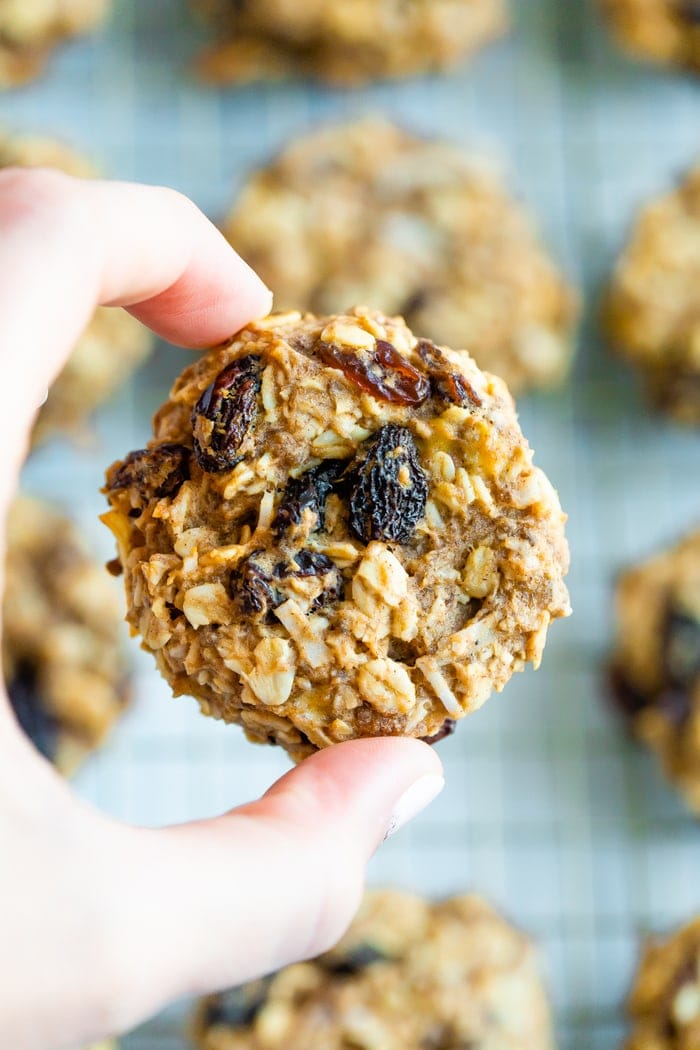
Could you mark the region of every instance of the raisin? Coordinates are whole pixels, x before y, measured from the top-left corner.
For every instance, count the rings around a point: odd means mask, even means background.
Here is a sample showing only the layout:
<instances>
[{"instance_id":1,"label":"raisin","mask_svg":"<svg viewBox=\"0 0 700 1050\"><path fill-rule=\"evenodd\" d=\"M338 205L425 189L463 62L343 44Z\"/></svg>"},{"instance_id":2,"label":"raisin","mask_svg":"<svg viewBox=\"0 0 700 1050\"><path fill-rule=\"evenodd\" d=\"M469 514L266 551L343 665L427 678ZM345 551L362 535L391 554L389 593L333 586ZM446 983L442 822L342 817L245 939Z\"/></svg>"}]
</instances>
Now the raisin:
<instances>
[{"instance_id":1,"label":"raisin","mask_svg":"<svg viewBox=\"0 0 700 1050\"><path fill-rule=\"evenodd\" d=\"M339 460L327 460L297 478L293 478L288 481L273 523L274 530L279 536L292 526L301 524L304 511L308 511L316 517L311 531L323 529L325 525L325 507L327 498L336 482L347 466L347 462Z\"/></svg>"},{"instance_id":2,"label":"raisin","mask_svg":"<svg viewBox=\"0 0 700 1050\"><path fill-rule=\"evenodd\" d=\"M453 734L456 728L456 720L447 718L440 729L434 735L422 737L422 741L432 746L440 742Z\"/></svg>"},{"instance_id":3,"label":"raisin","mask_svg":"<svg viewBox=\"0 0 700 1050\"><path fill-rule=\"evenodd\" d=\"M361 944L347 951L342 957L323 959L325 969L333 974L341 976L354 976L361 972L367 967L378 962L386 962L388 957L372 944Z\"/></svg>"},{"instance_id":4,"label":"raisin","mask_svg":"<svg viewBox=\"0 0 700 1050\"><path fill-rule=\"evenodd\" d=\"M116 469L111 469L108 476L108 492L129 489L135 494L138 506L133 510L144 509L151 500L175 496L184 481L189 479L190 450L180 444L164 444L151 449L133 450Z\"/></svg>"},{"instance_id":5,"label":"raisin","mask_svg":"<svg viewBox=\"0 0 700 1050\"><path fill-rule=\"evenodd\" d=\"M668 683L674 687L691 688L700 673L700 624L695 618L680 610L669 606L663 627L662 648L663 670Z\"/></svg>"},{"instance_id":6,"label":"raisin","mask_svg":"<svg viewBox=\"0 0 700 1050\"><path fill-rule=\"evenodd\" d=\"M267 1001L268 991L272 978L266 978L239 988L234 988L209 998L206 1005L205 1022L208 1026L220 1025L235 1028L241 1028L249 1026L255 1019Z\"/></svg>"},{"instance_id":7,"label":"raisin","mask_svg":"<svg viewBox=\"0 0 700 1050\"><path fill-rule=\"evenodd\" d=\"M332 560L320 552L302 550L295 553L292 562L278 565L276 569L276 574L282 580L293 578L301 579L315 577L323 580L324 584L323 589L313 603L311 608L319 608L341 599L343 595L343 580L340 571Z\"/></svg>"},{"instance_id":8,"label":"raisin","mask_svg":"<svg viewBox=\"0 0 700 1050\"><path fill-rule=\"evenodd\" d=\"M231 580L231 589L240 602L244 612L257 619L268 619L272 612L284 599L273 583L274 566L270 566L270 557L262 550L257 550L241 563Z\"/></svg>"},{"instance_id":9,"label":"raisin","mask_svg":"<svg viewBox=\"0 0 700 1050\"><path fill-rule=\"evenodd\" d=\"M432 396L440 400L449 402L462 406L480 407L483 402L466 378L460 374L451 370L447 359L440 349L429 340L420 340L417 346L418 355L429 370Z\"/></svg>"},{"instance_id":10,"label":"raisin","mask_svg":"<svg viewBox=\"0 0 700 1050\"><path fill-rule=\"evenodd\" d=\"M240 459L239 451L254 421L257 410L257 397L261 383L261 359L253 354L234 361L225 368L203 393L194 407L192 415L195 454L201 467L209 473L219 473L233 468Z\"/></svg>"},{"instance_id":11,"label":"raisin","mask_svg":"<svg viewBox=\"0 0 700 1050\"><path fill-rule=\"evenodd\" d=\"M677 0L676 6L680 18L687 23L693 26L700 26L700 0Z\"/></svg>"},{"instance_id":12,"label":"raisin","mask_svg":"<svg viewBox=\"0 0 700 1050\"><path fill-rule=\"evenodd\" d=\"M56 753L59 733L59 722L47 711L39 692L36 671L25 663L19 667L15 676L8 684L7 689L10 701L20 726L40 753L49 760L53 759Z\"/></svg>"},{"instance_id":13,"label":"raisin","mask_svg":"<svg viewBox=\"0 0 700 1050\"><path fill-rule=\"evenodd\" d=\"M417 447L409 430L395 424L387 424L381 428L373 440L363 461L353 470L349 522L352 533L363 542L368 543L372 540L384 540L406 542L414 533L418 522L424 515L428 492L426 476L419 463Z\"/></svg>"},{"instance_id":14,"label":"raisin","mask_svg":"<svg viewBox=\"0 0 700 1050\"><path fill-rule=\"evenodd\" d=\"M394 404L411 405L422 404L430 395L430 385L426 377L405 359L389 341L377 340L374 350L341 348L335 344L319 342L316 352L324 364L340 370L355 384L378 399Z\"/></svg>"},{"instance_id":15,"label":"raisin","mask_svg":"<svg viewBox=\"0 0 700 1050\"><path fill-rule=\"evenodd\" d=\"M254 618L270 620L274 610L290 596L284 584L293 579L319 578L322 582L322 588L309 608L320 608L343 597L343 581L340 571L331 559L319 552L303 550L296 552L292 559L275 561L276 553L259 550L252 553L239 567L236 573L232 575L231 585L232 593L237 597L246 613Z\"/></svg>"}]
</instances>

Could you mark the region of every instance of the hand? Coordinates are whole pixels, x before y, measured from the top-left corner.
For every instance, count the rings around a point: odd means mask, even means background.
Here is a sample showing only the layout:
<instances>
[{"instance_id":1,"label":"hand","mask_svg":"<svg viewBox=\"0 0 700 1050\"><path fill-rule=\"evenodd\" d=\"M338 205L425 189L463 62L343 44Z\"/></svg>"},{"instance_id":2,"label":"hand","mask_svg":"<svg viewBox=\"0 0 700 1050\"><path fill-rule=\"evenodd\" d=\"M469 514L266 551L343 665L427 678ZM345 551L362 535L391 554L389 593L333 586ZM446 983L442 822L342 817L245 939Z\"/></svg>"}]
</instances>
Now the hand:
<instances>
[{"instance_id":1,"label":"hand","mask_svg":"<svg viewBox=\"0 0 700 1050\"><path fill-rule=\"evenodd\" d=\"M84 804L22 737L4 695L0 695L0 1045L19 1050L56 1050L129 1028L173 998L230 986L328 948L345 930L360 900L366 863L385 835L424 807L442 786L440 762L430 747L410 739L374 739L339 745L315 755L280 780L259 800L212 820L154 831L120 825ZM190 201L169 190L76 180L49 171L0 172L0 343L4 380L0 387L0 432L4 465L0 474L0 521L4 522L24 455L34 412L97 304L124 306L166 339L193 347L213 345L270 308L270 294Z\"/></svg>"}]
</instances>

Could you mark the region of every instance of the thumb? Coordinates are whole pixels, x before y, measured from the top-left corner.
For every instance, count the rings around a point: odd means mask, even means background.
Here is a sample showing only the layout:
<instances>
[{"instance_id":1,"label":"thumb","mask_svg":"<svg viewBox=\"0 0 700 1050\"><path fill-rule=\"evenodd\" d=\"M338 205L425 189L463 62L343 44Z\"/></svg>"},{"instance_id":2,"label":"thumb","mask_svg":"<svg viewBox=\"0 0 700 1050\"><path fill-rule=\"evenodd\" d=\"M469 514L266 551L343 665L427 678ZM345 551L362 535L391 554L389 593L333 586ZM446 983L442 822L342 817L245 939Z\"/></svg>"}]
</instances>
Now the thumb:
<instances>
[{"instance_id":1,"label":"thumb","mask_svg":"<svg viewBox=\"0 0 700 1050\"><path fill-rule=\"evenodd\" d=\"M433 750L419 741L401 737L352 741L321 751L284 776L260 800L215 819L158 831L136 830L126 884L122 865L120 899L125 910L117 927L118 955L130 977L131 1016L123 1019L129 1025L176 997L207 992L237 984L327 949L340 938L354 915L363 891L366 864L384 837L421 811L444 786L441 763Z\"/></svg>"}]
</instances>

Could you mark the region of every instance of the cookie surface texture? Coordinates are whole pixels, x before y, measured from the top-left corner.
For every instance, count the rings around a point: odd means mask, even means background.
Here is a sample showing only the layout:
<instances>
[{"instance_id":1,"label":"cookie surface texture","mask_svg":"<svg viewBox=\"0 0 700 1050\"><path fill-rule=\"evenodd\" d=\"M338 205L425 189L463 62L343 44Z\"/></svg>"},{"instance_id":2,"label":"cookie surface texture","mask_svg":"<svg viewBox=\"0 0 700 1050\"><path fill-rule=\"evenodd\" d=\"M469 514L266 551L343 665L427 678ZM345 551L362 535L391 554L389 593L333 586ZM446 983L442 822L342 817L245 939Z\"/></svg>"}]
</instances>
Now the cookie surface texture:
<instances>
[{"instance_id":1,"label":"cookie surface texture","mask_svg":"<svg viewBox=\"0 0 700 1050\"><path fill-rule=\"evenodd\" d=\"M39 750L65 774L71 774L83 759L102 742L109 730L124 709L128 697L127 673L121 646L121 619L118 592L102 566L91 558L73 523L47 503L23 496L16 500L9 515L4 605L3 665L9 696L21 726Z\"/></svg>"},{"instance_id":2,"label":"cookie surface texture","mask_svg":"<svg viewBox=\"0 0 700 1050\"><path fill-rule=\"evenodd\" d=\"M182 374L155 420L155 440L108 470L106 490L112 509L103 518L115 534L125 577L129 621L177 694L195 695L205 713L243 725L251 739L281 743L296 758L341 740L386 734L428 737L479 706L529 661L538 665L549 623L570 611L563 579L568 563L563 516L555 490L531 461L532 454L520 431L512 401L503 382L480 372L470 358L416 338L402 321L360 309L341 316L275 315L242 330L228 345L210 351Z\"/></svg>"},{"instance_id":3,"label":"cookie surface texture","mask_svg":"<svg viewBox=\"0 0 700 1050\"><path fill-rule=\"evenodd\" d=\"M510 196L499 177L483 163L447 142L420 138L384 121L369 120L324 128L294 142L271 165L252 175L224 224L225 235L274 291L276 307L326 314L345 310L349 303L361 303L403 316L411 328L442 344L467 348L481 367L503 378L512 392L558 385L567 373L572 356L579 301L548 256L525 209Z\"/></svg>"},{"instance_id":4,"label":"cookie surface texture","mask_svg":"<svg viewBox=\"0 0 700 1050\"><path fill-rule=\"evenodd\" d=\"M269 979L203 1000L194 1019L193 1034L196 1050L344 1050L349 1046L370 1050L452 1050L456 1048L512 1050L553 1050L554 1045L547 1002L531 943L477 896L463 896L434 906L404 892L370 892L352 928L337 948L311 962L291 966Z\"/></svg>"}]
</instances>

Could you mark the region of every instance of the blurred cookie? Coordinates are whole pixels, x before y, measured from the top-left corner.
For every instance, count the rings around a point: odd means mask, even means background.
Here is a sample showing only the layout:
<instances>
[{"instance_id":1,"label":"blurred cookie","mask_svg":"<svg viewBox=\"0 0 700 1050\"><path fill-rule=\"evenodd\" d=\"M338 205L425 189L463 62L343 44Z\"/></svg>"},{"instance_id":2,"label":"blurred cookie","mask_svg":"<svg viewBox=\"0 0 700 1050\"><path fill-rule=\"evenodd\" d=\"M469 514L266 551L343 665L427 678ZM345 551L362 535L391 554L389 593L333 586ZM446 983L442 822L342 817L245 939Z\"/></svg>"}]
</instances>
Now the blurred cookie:
<instances>
[{"instance_id":1,"label":"blurred cookie","mask_svg":"<svg viewBox=\"0 0 700 1050\"><path fill-rule=\"evenodd\" d=\"M553 1050L554 1045L548 1005L531 943L478 896L462 896L433 906L405 892L371 892L347 935L334 950L310 962L296 964L254 984L204 999L196 1012L192 1032L196 1050L345 1050L351 1046L368 1050L456 1050L463 1047L506 1050Z\"/></svg>"},{"instance_id":2,"label":"blurred cookie","mask_svg":"<svg viewBox=\"0 0 700 1050\"><path fill-rule=\"evenodd\" d=\"M621 44L634 54L661 63L690 68L700 73L700 0L601 0L603 8L615 33Z\"/></svg>"},{"instance_id":3,"label":"blurred cookie","mask_svg":"<svg viewBox=\"0 0 700 1050\"><path fill-rule=\"evenodd\" d=\"M619 579L616 596L617 632L613 658L612 683L617 704L629 721L634 734L657 755L666 773L691 807L700 814L700 532L696 532L672 548L628 570Z\"/></svg>"},{"instance_id":4,"label":"blurred cookie","mask_svg":"<svg viewBox=\"0 0 700 1050\"><path fill-rule=\"evenodd\" d=\"M495 175L449 143L418 138L384 121L368 120L347 125L326 128L294 141L272 164L252 176L223 226L227 237L274 291L277 309L305 308L320 314L340 312L357 302L402 316L415 333L471 353L479 366L502 377L512 391L558 384L569 369L578 300L550 260L523 208L513 200Z\"/></svg>"},{"instance_id":5,"label":"blurred cookie","mask_svg":"<svg viewBox=\"0 0 700 1050\"><path fill-rule=\"evenodd\" d=\"M676 189L647 204L641 211L611 279L604 312L604 321L607 332L618 352L641 370L654 404L681 422L700 424L700 166L696 166Z\"/></svg>"},{"instance_id":6,"label":"blurred cookie","mask_svg":"<svg viewBox=\"0 0 700 1050\"><path fill-rule=\"evenodd\" d=\"M99 307L92 320L76 345L66 365L50 389L48 399L39 412L33 432L33 443L40 443L57 432L77 432L98 406L102 404L141 362L151 349L152 338L148 330L124 310ZM12 166L31 167L52 167L79 177L89 177L95 172L86 160L60 143L43 137L16 136L0 133L0 168Z\"/></svg>"},{"instance_id":7,"label":"blurred cookie","mask_svg":"<svg viewBox=\"0 0 700 1050\"><path fill-rule=\"evenodd\" d=\"M625 1050L695 1050L700 1044L700 918L696 918L667 937L650 938L644 948L633 988L627 1004L633 1031L625 1044Z\"/></svg>"},{"instance_id":8,"label":"blurred cookie","mask_svg":"<svg viewBox=\"0 0 700 1050\"><path fill-rule=\"evenodd\" d=\"M16 86L36 77L43 71L54 48L67 38L87 34L97 27L110 9L110 0L0 0L0 89Z\"/></svg>"},{"instance_id":9,"label":"blurred cookie","mask_svg":"<svg viewBox=\"0 0 700 1050\"><path fill-rule=\"evenodd\" d=\"M303 4L288 0L192 0L194 8L204 14L217 33L217 43L200 58L200 70L205 77L216 82L241 82L301 75L313 76L336 84L353 85L380 78L401 76L449 67L503 33L507 27L506 0L413 0L408 5L402 0L304 0Z\"/></svg>"},{"instance_id":10,"label":"blurred cookie","mask_svg":"<svg viewBox=\"0 0 700 1050\"><path fill-rule=\"evenodd\" d=\"M281 743L295 759L341 740L378 735L435 736L451 720L472 712L529 662L539 665L549 623L570 611L563 578L569 565L563 516L556 493L542 472L532 466L532 453L519 428L513 403L502 381L480 372L470 357L416 338L402 321L359 309L345 316L275 315L246 327L227 345L214 348L182 373L155 419L155 437L148 450L133 452L108 470L106 491L113 509L103 517L115 535L126 582L128 619L176 693L196 696L204 713L242 724L251 740Z\"/></svg>"},{"instance_id":11,"label":"blurred cookie","mask_svg":"<svg viewBox=\"0 0 700 1050\"><path fill-rule=\"evenodd\" d=\"M20 724L37 748L65 774L71 773L88 753L99 745L126 705L127 695L127 673L120 647L120 606L107 572L90 557L73 523L46 503L22 496L14 502L9 518L3 621L4 634L3 665L8 692Z\"/></svg>"}]
</instances>

